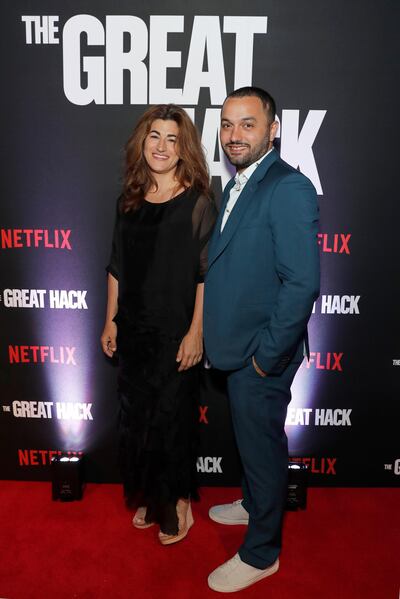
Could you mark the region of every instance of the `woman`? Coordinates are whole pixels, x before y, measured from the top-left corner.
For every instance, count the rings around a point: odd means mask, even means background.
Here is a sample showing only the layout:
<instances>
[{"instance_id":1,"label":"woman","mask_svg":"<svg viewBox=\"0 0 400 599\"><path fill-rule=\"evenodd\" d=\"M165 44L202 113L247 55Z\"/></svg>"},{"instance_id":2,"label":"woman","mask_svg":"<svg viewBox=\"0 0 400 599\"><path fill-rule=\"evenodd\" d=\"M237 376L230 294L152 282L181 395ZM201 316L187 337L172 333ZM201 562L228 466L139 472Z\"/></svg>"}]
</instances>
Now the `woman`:
<instances>
[{"instance_id":1,"label":"woman","mask_svg":"<svg viewBox=\"0 0 400 599\"><path fill-rule=\"evenodd\" d=\"M197 498L196 478L199 366L203 351L202 332L203 278L206 267L206 249L216 217L216 209L210 198L209 177L197 130L185 111L175 104L150 107L140 119L126 147L126 165L123 192L119 201L108 274L108 299L106 321L101 341L104 353L111 358L116 351L118 342L121 451L122 472L126 501L139 506L132 523L138 528L146 528L156 523L160 525L159 540L164 545L176 542L185 537L193 522L189 498Z\"/></svg>"}]
</instances>

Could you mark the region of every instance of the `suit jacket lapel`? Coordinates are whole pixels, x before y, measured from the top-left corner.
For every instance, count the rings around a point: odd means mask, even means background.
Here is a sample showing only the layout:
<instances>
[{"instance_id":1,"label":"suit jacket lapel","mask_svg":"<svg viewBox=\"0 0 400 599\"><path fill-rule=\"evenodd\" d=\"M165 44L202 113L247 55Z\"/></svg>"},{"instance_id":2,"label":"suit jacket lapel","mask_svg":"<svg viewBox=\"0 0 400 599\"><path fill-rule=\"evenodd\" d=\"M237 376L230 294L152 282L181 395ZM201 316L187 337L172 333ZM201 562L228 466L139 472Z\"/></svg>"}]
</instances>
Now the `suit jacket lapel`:
<instances>
[{"instance_id":1,"label":"suit jacket lapel","mask_svg":"<svg viewBox=\"0 0 400 599\"><path fill-rule=\"evenodd\" d=\"M213 234L211 238L208 250L208 259L209 265L213 261L217 247L220 237L221 233L220 233L223 216L227 202L229 198L230 191L235 182L233 177L227 184L224 189L219 214L215 224Z\"/></svg>"},{"instance_id":2,"label":"suit jacket lapel","mask_svg":"<svg viewBox=\"0 0 400 599\"><path fill-rule=\"evenodd\" d=\"M226 223L222 233L220 231L223 215L229 196L230 191L234 184L234 178L228 183L225 189L220 213L215 227L212 246L209 248L208 261L210 266L223 251L230 241L243 217L258 186L258 182L264 178L271 165L279 158L275 148L261 163L254 172L240 194L234 207Z\"/></svg>"}]
</instances>

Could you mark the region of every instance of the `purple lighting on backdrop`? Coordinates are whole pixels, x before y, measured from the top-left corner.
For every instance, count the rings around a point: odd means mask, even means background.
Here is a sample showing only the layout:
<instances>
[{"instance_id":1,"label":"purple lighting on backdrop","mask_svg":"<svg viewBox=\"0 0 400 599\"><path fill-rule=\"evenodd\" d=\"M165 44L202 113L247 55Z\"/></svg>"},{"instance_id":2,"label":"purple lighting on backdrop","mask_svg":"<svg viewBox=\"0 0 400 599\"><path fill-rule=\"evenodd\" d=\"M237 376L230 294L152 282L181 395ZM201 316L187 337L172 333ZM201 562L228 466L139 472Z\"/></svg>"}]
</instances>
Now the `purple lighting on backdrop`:
<instances>
[{"instance_id":1,"label":"purple lighting on backdrop","mask_svg":"<svg viewBox=\"0 0 400 599\"><path fill-rule=\"evenodd\" d=\"M313 410L318 403L319 396L318 393L319 371L313 368L307 368L307 358L304 358L302 365L297 373L292 386L292 399L289 405L288 412L288 417L285 428L289 443L289 450L290 454L301 454L305 451L304 446L304 442L308 436L307 414L304 410L310 409ZM314 315L310 319L308 330L311 349L325 346L324 342L329 332L326 325L322 326L321 317ZM299 417L303 419L304 424L287 424L293 411L303 410Z\"/></svg>"},{"instance_id":2,"label":"purple lighting on backdrop","mask_svg":"<svg viewBox=\"0 0 400 599\"><path fill-rule=\"evenodd\" d=\"M86 388L85 374L76 374L70 370L61 370L53 369L48 371L47 376L47 381L52 401L56 404L61 417L57 421L57 431L60 448L64 450L77 450L81 451L86 449L86 440L88 423L82 419L78 419L82 413L79 404L85 404L87 400L85 388Z\"/></svg>"},{"instance_id":3,"label":"purple lighting on backdrop","mask_svg":"<svg viewBox=\"0 0 400 599\"><path fill-rule=\"evenodd\" d=\"M41 263L42 288L47 290L46 309L34 311L34 326L39 343L53 347L59 363L48 363L43 371L46 393L46 401L53 401L53 448L64 451L86 451L90 446L89 439L92 434L91 421L93 417L92 411L93 393L91 381L93 345L97 339L94 333L94 324L90 316L91 300L85 295L85 301L76 302L76 297L83 297L82 281L88 280L85 272L81 273L82 267L73 254L67 254L65 263L60 267L60 259L49 252ZM50 295L53 290L60 295L65 290L68 294L72 289L71 302L67 308L61 306L50 308Z\"/></svg>"},{"instance_id":4,"label":"purple lighting on backdrop","mask_svg":"<svg viewBox=\"0 0 400 599\"><path fill-rule=\"evenodd\" d=\"M79 314L70 314L66 311L57 315L58 339L74 339L73 343L77 348L76 365L51 368L46 371L47 383L51 399L57 406L59 418L57 420L57 432L60 449L83 451L87 449L90 423L87 419L93 417L90 410L92 393L91 394L87 365L80 363L82 356L91 356L88 340L93 338L88 329L89 319L81 318Z\"/></svg>"}]
</instances>

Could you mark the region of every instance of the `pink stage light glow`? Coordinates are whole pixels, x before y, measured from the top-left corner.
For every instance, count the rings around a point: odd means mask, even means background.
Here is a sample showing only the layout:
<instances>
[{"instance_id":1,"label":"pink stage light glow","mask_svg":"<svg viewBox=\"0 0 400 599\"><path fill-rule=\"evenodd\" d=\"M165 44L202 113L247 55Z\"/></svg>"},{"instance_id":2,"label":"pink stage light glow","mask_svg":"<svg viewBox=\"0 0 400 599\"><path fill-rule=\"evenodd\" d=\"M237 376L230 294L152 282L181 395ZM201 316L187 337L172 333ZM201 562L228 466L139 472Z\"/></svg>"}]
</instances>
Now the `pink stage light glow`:
<instances>
[{"instance_id":1,"label":"pink stage light glow","mask_svg":"<svg viewBox=\"0 0 400 599\"><path fill-rule=\"evenodd\" d=\"M307 369L307 358L305 357L301 367L297 373L292 386L292 399L289 405L290 410L303 409L314 409L318 402L319 397L318 392L318 385L320 374L316 369ZM297 455L301 456L306 451L304 447L307 437L308 426L300 424L290 424L286 423L285 430L288 437L290 455ZM311 348L323 346L323 342L327 334L326 327L322 326L321 318L315 315L311 317L308 327L309 336Z\"/></svg>"}]
</instances>

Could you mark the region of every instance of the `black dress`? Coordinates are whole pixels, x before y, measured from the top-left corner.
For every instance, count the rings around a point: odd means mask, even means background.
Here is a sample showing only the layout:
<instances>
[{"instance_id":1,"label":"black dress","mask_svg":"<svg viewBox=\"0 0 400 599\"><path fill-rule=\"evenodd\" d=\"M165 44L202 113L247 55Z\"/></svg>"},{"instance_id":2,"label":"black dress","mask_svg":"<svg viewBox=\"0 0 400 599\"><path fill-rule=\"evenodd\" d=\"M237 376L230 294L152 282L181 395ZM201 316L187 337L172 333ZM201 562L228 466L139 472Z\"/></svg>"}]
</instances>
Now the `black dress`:
<instances>
[{"instance_id":1,"label":"black dress","mask_svg":"<svg viewBox=\"0 0 400 599\"><path fill-rule=\"evenodd\" d=\"M199 380L199 365L179 373L176 357L181 340L188 331L193 315L197 284L202 282L206 268L207 245L216 217L216 209L211 201L191 188L161 204L144 201L139 209L122 214L118 209L114 232L111 259L107 270L118 280L118 313L114 320L117 325L117 352L119 356L119 373L118 388L120 403L120 455L125 497L129 504L143 505L147 507L146 520L159 522L163 532L174 535L177 531L176 503L179 498L197 497L196 475Z\"/></svg>"}]
</instances>

